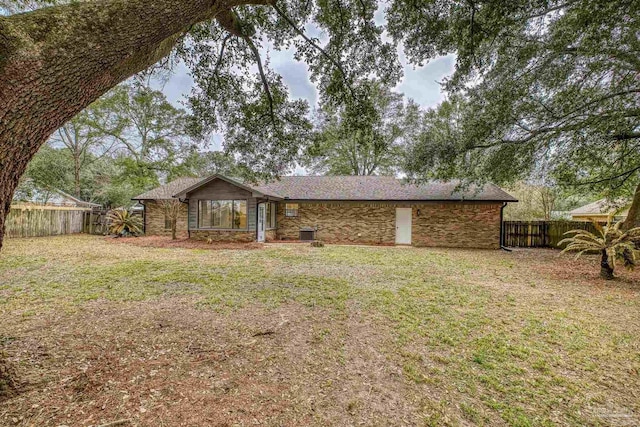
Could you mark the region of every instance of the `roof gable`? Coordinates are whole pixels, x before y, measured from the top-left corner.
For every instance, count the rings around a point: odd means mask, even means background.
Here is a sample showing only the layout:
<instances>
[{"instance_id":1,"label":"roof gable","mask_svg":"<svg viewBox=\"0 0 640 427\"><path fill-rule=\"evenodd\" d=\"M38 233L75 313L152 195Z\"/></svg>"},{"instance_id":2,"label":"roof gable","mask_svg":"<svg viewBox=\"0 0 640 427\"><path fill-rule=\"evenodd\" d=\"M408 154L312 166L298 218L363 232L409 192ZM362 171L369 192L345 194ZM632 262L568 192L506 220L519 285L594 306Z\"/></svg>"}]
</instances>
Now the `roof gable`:
<instances>
[{"instance_id":1,"label":"roof gable","mask_svg":"<svg viewBox=\"0 0 640 427\"><path fill-rule=\"evenodd\" d=\"M174 194L178 193L187 188L192 186L202 180L202 178L196 178L184 177L182 178L178 178L168 183L155 188L132 198L132 200L166 200L174 198Z\"/></svg>"},{"instance_id":2,"label":"roof gable","mask_svg":"<svg viewBox=\"0 0 640 427\"><path fill-rule=\"evenodd\" d=\"M217 180L221 180L244 190L254 193L254 197L260 197L265 195L258 191L253 187L249 186L238 180L231 178L225 176L220 174L214 174L197 182L190 186L182 190L176 192L173 196L175 198L181 198L185 196L189 193L194 191L208 184L213 181Z\"/></svg>"}]
</instances>

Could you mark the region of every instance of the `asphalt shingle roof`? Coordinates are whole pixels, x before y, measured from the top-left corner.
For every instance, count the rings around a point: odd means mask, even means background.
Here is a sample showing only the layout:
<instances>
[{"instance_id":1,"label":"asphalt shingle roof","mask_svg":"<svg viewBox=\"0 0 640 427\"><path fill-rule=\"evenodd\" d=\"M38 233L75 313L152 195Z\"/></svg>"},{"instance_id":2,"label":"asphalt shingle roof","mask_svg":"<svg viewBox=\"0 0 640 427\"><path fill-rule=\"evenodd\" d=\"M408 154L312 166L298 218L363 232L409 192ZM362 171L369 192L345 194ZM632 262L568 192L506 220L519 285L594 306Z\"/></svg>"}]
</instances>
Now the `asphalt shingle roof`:
<instances>
[{"instance_id":1,"label":"asphalt shingle roof","mask_svg":"<svg viewBox=\"0 0 640 427\"><path fill-rule=\"evenodd\" d=\"M458 201L462 200L477 201L518 201L508 194L494 184L487 184L483 187L472 186L465 191L455 191L459 181L444 182L434 181L418 185L405 183L401 180L394 177L384 176L285 176L272 182L259 184L243 184L262 194L279 198L295 200L312 200L373 201L377 200L414 201L422 200L429 201ZM134 198L135 200L168 199L194 186L200 182L207 183L209 178L181 178L147 192Z\"/></svg>"},{"instance_id":2,"label":"asphalt shingle roof","mask_svg":"<svg viewBox=\"0 0 640 427\"><path fill-rule=\"evenodd\" d=\"M628 200L621 199L611 202L606 199L601 199L594 202L577 208L569 212L570 214L575 215L603 214L607 214L613 211L616 211L620 206L624 206L628 204ZM628 210L628 209L622 210L618 213L625 216Z\"/></svg>"},{"instance_id":3,"label":"asphalt shingle roof","mask_svg":"<svg viewBox=\"0 0 640 427\"><path fill-rule=\"evenodd\" d=\"M203 179L201 178L194 178L184 177L182 178L178 178L166 184L148 191L133 198L133 200L161 200L172 199L174 195L189 187L191 187Z\"/></svg>"},{"instance_id":4,"label":"asphalt shingle roof","mask_svg":"<svg viewBox=\"0 0 640 427\"><path fill-rule=\"evenodd\" d=\"M401 180L391 176L287 176L271 183L253 186L257 190L264 194L277 196L294 200L400 200L442 200L446 201L465 200L488 201L518 201L494 184L488 184L481 188L474 186L463 192L455 191L459 181L443 182L434 181L418 185L405 183Z\"/></svg>"}]
</instances>

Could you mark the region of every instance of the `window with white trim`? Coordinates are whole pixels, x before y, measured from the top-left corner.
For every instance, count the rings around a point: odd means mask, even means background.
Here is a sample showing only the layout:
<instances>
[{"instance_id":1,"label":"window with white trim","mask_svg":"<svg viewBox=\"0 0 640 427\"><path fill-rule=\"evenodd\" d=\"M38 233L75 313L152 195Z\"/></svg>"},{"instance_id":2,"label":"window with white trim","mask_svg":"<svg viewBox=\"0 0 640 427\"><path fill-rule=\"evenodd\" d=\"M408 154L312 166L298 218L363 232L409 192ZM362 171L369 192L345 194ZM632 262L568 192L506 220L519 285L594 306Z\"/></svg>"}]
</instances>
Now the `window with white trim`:
<instances>
[{"instance_id":1,"label":"window with white trim","mask_svg":"<svg viewBox=\"0 0 640 427\"><path fill-rule=\"evenodd\" d=\"M299 205L296 203L286 203L285 206L285 216L288 217L298 217L299 213Z\"/></svg>"}]
</instances>

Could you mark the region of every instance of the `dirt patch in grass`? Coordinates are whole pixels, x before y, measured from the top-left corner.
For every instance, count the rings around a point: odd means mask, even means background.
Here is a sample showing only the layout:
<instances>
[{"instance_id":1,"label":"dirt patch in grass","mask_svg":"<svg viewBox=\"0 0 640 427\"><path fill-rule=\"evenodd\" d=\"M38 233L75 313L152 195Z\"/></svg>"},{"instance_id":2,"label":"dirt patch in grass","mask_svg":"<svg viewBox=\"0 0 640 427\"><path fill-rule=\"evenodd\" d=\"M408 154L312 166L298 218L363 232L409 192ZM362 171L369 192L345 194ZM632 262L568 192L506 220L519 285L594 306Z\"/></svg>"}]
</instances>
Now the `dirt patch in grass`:
<instances>
[{"instance_id":1,"label":"dirt patch in grass","mask_svg":"<svg viewBox=\"0 0 640 427\"><path fill-rule=\"evenodd\" d=\"M598 257L579 259L547 250L491 251L343 246L330 245L320 250L304 245L265 245L263 250L229 250L213 253L201 250L142 247L100 237L71 236L56 238L8 240L0 259L0 344L20 381L20 393L0 403L0 426L95 426L121 419L131 420L131 425L186 426L274 425L283 426L419 425L454 426L640 425L640 272L617 271L621 279L606 283L598 278Z\"/></svg>"},{"instance_id":2,"label":"dirt patch in grass","mask_svg":"<svg viewBox=\"0 0 640 427\"><path fill-rule=\"evenodd\" d=\"M197 308L193 300L172 298L157 303L139 302L119 304L99 300L86 305L81 312L74 315L44 316L18 333L22 338L8 348L13 356L30 365L32 382L4 408L0 406L0 421L17 420L16 425L98 425L120 419L130 419L133 425L253 425L257 419L268 425L334 425L351 424L386 425L419 424L418 410L404 399L405 384L397 368L388 368L381 341L371 339L374 330L358 315L354 331L350 322L330 309L313 309L294 303L270 309L258 305L236 311L231 315ZM348 335L363 328L371 331L357 340L350 340Z\"/></svg>"},{"instance_id":3,"label":"dirt patch in grass","mask_svg":"<svg viewBox=\"0 0 640 427\"><path fill-rule=\"evenodd\" d=\"M532 254L532 249L527 250L521 250L516 256L524 259L533 259L531 265L535 270L541 274L548 274L556 280L587 283L600 286L607 283L613 287L619 287L623 284L635 286L637 290L640 289L640 268L633 271L626 270L621 263L617 263L615 274L616 278L612 281L604 280L599 276L600 270L600 255L584 255L575 260L575 254L569 253L563 254L556 250L547 249L537 250L534 257Z\"/></svg>"},{"instance_id":4,"label":"dirt patch in grass","mask_svg":"<svg viewBox=\"0 0 640 427\"><path fill-rule=\"evenodd\" d=\"M16 378L16 373L14 368L8 361L5 354L0 350L0 402L1 402L15 395L17 390L18 386Z\"/></svg>"},{"instance_id":5,"label":"dirt patch in grass","mask_svg":"<svg viewBox=\"0 0 640 427\"><path fill-rule=\"evenodd\" d=\"M255 242L246 243L226 242L214 242L210 244L205 241L201 241L193 239L183 238L179 238L173 241L170 237L160 236L144 236L140 237L132 237L120 238L106 237L105 240L110 243L127 244L143 247L154 248L171 248L194 249L221 250L250 250L263 249L265 245Z\"/></svg>"}]
</instances>

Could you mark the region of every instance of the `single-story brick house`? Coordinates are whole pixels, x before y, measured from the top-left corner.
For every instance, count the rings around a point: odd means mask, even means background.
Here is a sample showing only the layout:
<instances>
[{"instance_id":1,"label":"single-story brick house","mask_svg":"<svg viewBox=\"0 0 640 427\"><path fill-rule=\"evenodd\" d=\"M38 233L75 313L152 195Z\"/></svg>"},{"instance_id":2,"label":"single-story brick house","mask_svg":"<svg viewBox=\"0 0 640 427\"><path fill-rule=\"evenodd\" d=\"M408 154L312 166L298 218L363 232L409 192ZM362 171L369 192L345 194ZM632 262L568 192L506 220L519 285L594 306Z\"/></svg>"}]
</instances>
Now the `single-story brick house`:
<instances>
[{"instance_id":1,"label":"single-story brick house","mask_svg":"<svg viewBox=\"0 0 640 427\"><path fill-rule=\"evenodd\" d=\"M170 234L170 224L158 202L164 199L177 198L186 205L185 214L177 221L177 229L191 238L219 241L318 240L333 242L372 244L400 244L422 246L495 248L501 247L502 227L502 211L506 203L518 201L492 183L463 192L456 191L457 182L433 182L419 185L406 183L394 177L380 176L287 176L266 184L248 184L236 179L217 174L206 178L181 178L133 198L145 206L144 220L145 232L151 235Z\"/></svg>"}]
</instances>

